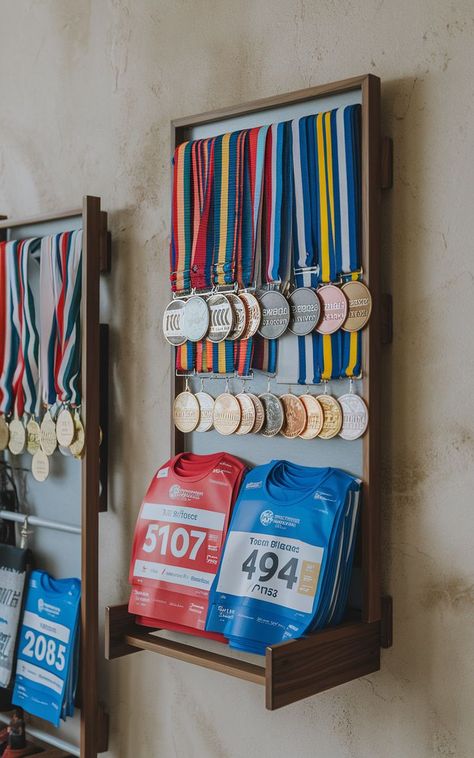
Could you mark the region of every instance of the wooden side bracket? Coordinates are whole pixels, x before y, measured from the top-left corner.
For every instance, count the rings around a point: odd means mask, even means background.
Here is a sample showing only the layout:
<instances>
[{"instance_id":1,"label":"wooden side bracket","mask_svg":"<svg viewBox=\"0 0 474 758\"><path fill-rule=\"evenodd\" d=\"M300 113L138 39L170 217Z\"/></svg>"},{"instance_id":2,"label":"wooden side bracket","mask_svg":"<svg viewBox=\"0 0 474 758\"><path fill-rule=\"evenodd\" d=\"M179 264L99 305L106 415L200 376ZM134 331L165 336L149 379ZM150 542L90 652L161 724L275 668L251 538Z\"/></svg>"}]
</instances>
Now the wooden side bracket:
<instances>
[{"instance_id":1,"label":"wooden side bracket","mask_svg":"<svg viewBox=\"0 0 474 758\"><path fill-rule=\"evenodd\" d=\"M393 140L389 137L385 137L382 139L381 162L381 189L391 189L393 186Z\"/></svg>"}]
</instances>

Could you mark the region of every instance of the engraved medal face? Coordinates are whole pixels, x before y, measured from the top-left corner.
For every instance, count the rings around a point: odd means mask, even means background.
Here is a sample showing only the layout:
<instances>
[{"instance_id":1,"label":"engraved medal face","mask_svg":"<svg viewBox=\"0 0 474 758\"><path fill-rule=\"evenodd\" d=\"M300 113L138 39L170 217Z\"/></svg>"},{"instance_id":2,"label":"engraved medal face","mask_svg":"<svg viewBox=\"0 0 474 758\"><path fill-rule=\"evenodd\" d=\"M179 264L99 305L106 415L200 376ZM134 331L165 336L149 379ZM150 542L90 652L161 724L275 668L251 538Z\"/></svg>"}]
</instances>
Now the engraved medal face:
<instances>
[{"instance_id":1,"label":"engraved medal face","mask_svg":"<svg viewBox=\"0 0 474 758\"><path fill-rule=\"evenodd\" d=\"M9 437L9 427L4 415L0 415L0 451L4 450L8 447Z\"/></svg>"},{"instance_id":2,"label":"engraved medal face","mask_svg":"<svg viewBox=\"0 0 474 758\"><path fill-rule=\"evenodd\" d=\"M322 428L318 436L323 439L330 439L336 436L341 431L343 416L341 407L336 399L330 395L326 394L321 394L317 398L323 410L324 419Z\"/></svg>"},{"instance_id":3,"label":"engraved medal face","mask_svg":"<svg viewBox=\"0 0 474 758\"><path fill-rule=\"evenodd\" d=\"M353 441L364 435L367 428L369 419L368 409L363 399L358 395L354 393L349 393L337 398L342 409L343 417L342 427L339 434L343 439Z\"/></svg>"},{"instance_id":4,"label":"engraved medal face","mask_svg":"<svg viewBox=\"0 0 474 758\"><path fill-rule=\"evenodd\" d=\"M39 449L34 453L32 460L32 473L37 482L44 482L47 478L49 474L50 467L49 462L49 458L43 450Z\"/></svg>"},{"instance_id":5,"label":"engraved medal face","mask_svg":"<svg viewBox=\"0 0 474 758\"><path fill-rule=\"evenodd\" d=\"M65 447L69 447L73 442L75 434L74 418L69 408L63 407L58 416L56 424L56 434L59 445Z\"/></svg>"},{"instance_id":6,"label":"engraved medal face","mask_svg":"<svg viewBox=\"0 0 474 758\"><path fill-rule=\"evenodd\" d=\"M182 323L184 336L190 341L195 342L199 341L206 336L209 328L210 318L209 310L205 298L198 296L192 296L186 301L183 313L183 321Z\"/></svg>"},{"instance_id":7,"label":"engraved medal face","mask_svg":"<svg viewBox=\"0 0 474 758\"><path fill-rule=\"evenodd\" d=\"M262 315L260 326L258 332L261 336L267 339L276 339L283 335L287 329L290 321L290 307L285 297L278 290L268 290L261 293L259 299Z\"/></svg>"},{"instance_id":8,"label":"engraved medal face","mask_svg":"<svg viewBox=\"0 0 474 758\"><path fill-rule=\"evenodd\" d=\"M248 398L249 396L254 404L255 412L255 421L253 426L250 433L258 433L261 429L265 420L265 413L263 405L261 401L258 396L252 393L246 393Z\"/></svg>"},{"instance_id":9,"label":"engraved medal face","mask_svg":"<svg viewBox=\"0 0 474 758\"><path fill-rule=\"evenodd\" d=\"M225 295L221 294L214 294L209 297L207 301L210 317L209 331L207 337L211 342L218 343L224 341L229 335L233 327L234 319L232 308L229 301Z\"/></svg>"},{"instance_id":10,"label":"engraved medal face","mask_svg":"<svg viewBox=\"0 0 474 758\"><path fill-rule=\"evenodd\" d=\"M305 287L301 287L292 291L288 298L290 309L290 317L289 330L294 334L300 336L304 336L311 333L319 322L321 310L321 304L315 290Z\"/></svg>"},{"instance_id":11,"label":"engraved medal face","mask_svg":"<svg viewBox=\"0 0 474 758\"><path fill-rule=\"evenodd\" d=\"M254 426L256 418L255 406L251 397L246 393L242 392L236 396L237 399L241 407L241 421L236 431L237 434L242 435L250 433Z\"/></svg>"},{"instance_id":12,"label":"engraved medal face","mask_svg":"<svg viewBox=\"0 0 474 758\"><path fill-rule=\"evenodd\" d=\"M342 286L342 290L347 298L348 302L348 312L346 320L342 327L345 331L352 332L361 330L368 322L371 314L372 306L372 297L370 291L363 282L357 280L347 282Z\"/></svg>"},{"instance_id":13,"label":"engraved medal face","mask_svg":"<svg viewBox=\"0 0 474 758\"><path fill-rule=\"evenodd\" d=\"M40 440L41 432L40 427L37 421L32 417L28 422L26 427L27 437L27 442L26 444L28 453L34 456L40 449Z\"/></svg>"},{"instance_id":14,"label":"engraved medal face","mask_svg":"<svg viewBox=\"0 0 474 758\"><path fill-rule=\"evenodd\" d=\"M168 304L163 315L163 334L168 343L174 346L178 346L184 344L186 341L186 337L183 330L183 320L184 310L186 303L180 299L175 299Z\"/></svg>"},{"instance_id":15,"label":"engraved medal face","mask_svg":"<svg viewBox=\"0 0 474 758\"><path fill-rule=\"evenodd\" d=\"M194 394L187 390L178 395L175 399L173 406L173 418L176 428L185 433L193 431L198 426L200 415L199 403Z\"/></svg>"},{"instance_id":16,"label":"engraved medal face","mask_svg":"<svg viewBox=\"0 0 474 758\"><path fill-rule=\"evenodd\" d=\"M26 444L26 430L24 425L20 419L14 418L9 425L10 437L8 446L11 453L18 456L24 452Z\"/></svg>"},{"instance_id":17,"label":"engraved medal face","mask_svg":"<svg viewBox=\"0 0 474 758\"><path fill-rule=\"evenodd\" d=\"M74 417L75 433L75 437L73 442L70 446L70 450L73 456L79 459L83 457L85 449L85 430L81 419L78 411L76 410Z\"/></svg>"},{"instance_id":18,"label":"engraved medal face","mask_svg":"<svg viewBox=\"0 0 474 758\"><path fill-rule=\"evenodd\" d=\"M232 308L234 317L234 324L228 338L233 341L239 339L245 331L247 319L247 310L246 305L239 295L232 293L227 294L227 298Z\"/></svg>"},{"instance_id":19,"label":"engraved medal face","mask_svg":"<svg viewBox=\"0 0 474 758\"><path fill-rule=\"evenodd\" d=\"M321 286L317 291L321 304L321 315L320 320L317 326L317 331L322 334L331 334L337 331L341 327L345 320L347 315L348 305L347 299L341 288L332 284Z\"/></svg>"},{"instance_id":20,"label":"engraved medal face","mask_svg":"<svg viewBox=\"0 0 474 758\"><path fill-rule=\"evenodd\" d=\"M316 397L308 394L299 396L301 401L305 407L307 418L306 426L300 434L300 437L307 440L316 438L322 430L324 418L322 407Z\"/></svg>"},{"instance_id":21,"label":"engraved medal face","mask_svg":"<svg viewBox=\"0 0 474 758\"><path fill-rule=\"evenodd\" d=\"M229 435L235 433L241 421L241 407L237 398L229 393L225 392L217 397L215 401L214 408L213 421L215 429L222 435Z\"/></svg>"},{"instance_id":22,"label":"engraved medal face","mask_svg":"<svg viewBox=\"0 0 474 758\"><path fill-rule=\"evenodd\" d=\"M210 430L213 425L213 420L214 398L203 390L194 394L199 404L199 409L200 413L199 422L195 430L197 432L205 432Z\"/></svg>"},{"instance_id":23,"label":"engraved medal face","mask_svg":"<svg viewBox=\"0 0 474 758\"><path fill-rule=\"evenodd\" d=\"M49 411L47 411L44 416L40 427L41 431L40 440L41 448L47 456L52 456L57 447L56 426L54 420L53 420Z\"/></svg>"},{"instance_id":24,"label":"engraved medal face","mask_svg":"<svg viewBox=\"0 0 474 758\"><path fill-rule=\"evenodd\" d=\"M290 393L280 396L280 402L282 403L284 412L284 421L281 430L281 434L287 438L292 439L298 437L304 429L306 425L307 417L305 407L301 400L295 395Z\"/></svg>"},{"instance_id":25,"label":"engraved medal face","mask_svg":"<svg viewBox=\"0 0 474 758\"><path fill-rule=\"evenodd\" d=\"M256 334L260 326L262 314L260 304L257 298L251 292L242 292L239 296L246 307L247 313L247 317L245 329L241 339L248 339Z\"/></svg>"},{"instance_id":26,"label":"engraved medal face","mask_svg":"<svg viewBox=\"0 0 474 758\"><path fill-rule=\"evenodd\" d=\"M284 412L282 404L277 396L272 393L268 392L260 395L259 398L263 406L265 415L265 420L261 429L261 434L267 437L272 437L279 433L284 423Z\"/></svg>"}]
</instances>

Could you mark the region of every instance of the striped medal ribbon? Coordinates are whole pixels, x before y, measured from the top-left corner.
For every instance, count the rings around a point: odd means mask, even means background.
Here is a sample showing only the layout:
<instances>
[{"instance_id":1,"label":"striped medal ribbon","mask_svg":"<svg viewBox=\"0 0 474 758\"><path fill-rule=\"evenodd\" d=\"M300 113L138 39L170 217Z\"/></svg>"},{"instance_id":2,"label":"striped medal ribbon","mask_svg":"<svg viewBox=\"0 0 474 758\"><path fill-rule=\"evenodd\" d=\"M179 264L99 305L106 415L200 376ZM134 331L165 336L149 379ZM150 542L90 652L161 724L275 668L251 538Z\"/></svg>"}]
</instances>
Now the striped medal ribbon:
<instances>
[{"instance_id":1,"label":"striped medal ribbon","mask_svg":"<svg viewBox=\"0 0 474 758\"><path fill-rule=\"evenodd\" d=\"M23 389L26 436L26 449L32 456L40 450L40 431L39 420L41 397L39 382L39 336L34 296L31 285L36 273L39 273L39 262L37 258L41 245L41 239L26 240L20 251L20 278L21 288L22 328L20 342L24 365L22 385Z\"/></svg>"},{"instance_id":2,"label":"striped medal ribbon","mask_svg":"<svg viewBox=\"0 0 474 758\"><path fill-rule=\"evenodd\" d=\"M13 411L13 378L15 371L19 342L17 333L12 324L12 295L10 285L11 268L15 265L16 250L17 242L0 242L0 286L4 296L0 305L0 440L0 449L3 450L7 448L9 440L9 430L7 418Z\"/></svg>"},{"instance_id":3,"label":"striped medal ribbon","mask_svg":"<svg viewBox=\"0 0 474 758\"><path fill-rule=\"evenodd\" d=\"M11 303L11 309L10 313L12 328L14 332L14 348L16 355L16 364L12 381L13 407L13 418L9 424L9 441L8 446L11 453L17 455L23 453L26 443L26 429L22 418L25 406L25 388L24 384L25 368L25 355L22 340L24 314L23 307L22 259L25 254L25 249L27 242L22 240L11 242L11 255L8 262L8 274Z\"/></svg>"},{"instance_id":4,"label":"striped medal ribbon","mask_svg":"<svg viewBox=\"0 0 474 758\"><path fill-rule=\"evenodd\" d=\"M56 425L55 421L57 408L56 403L55 369L58 346L58 330L55 303L55 291L57 287L57 275L55 271L57 264L57 250L60 240L60 235L50 235L41 239L40 266L40 338L39 353L40 387L43 405L45 409L40 429L40 445L43 456L51 456L57 448Z\"/></svg>"}]
</instances>

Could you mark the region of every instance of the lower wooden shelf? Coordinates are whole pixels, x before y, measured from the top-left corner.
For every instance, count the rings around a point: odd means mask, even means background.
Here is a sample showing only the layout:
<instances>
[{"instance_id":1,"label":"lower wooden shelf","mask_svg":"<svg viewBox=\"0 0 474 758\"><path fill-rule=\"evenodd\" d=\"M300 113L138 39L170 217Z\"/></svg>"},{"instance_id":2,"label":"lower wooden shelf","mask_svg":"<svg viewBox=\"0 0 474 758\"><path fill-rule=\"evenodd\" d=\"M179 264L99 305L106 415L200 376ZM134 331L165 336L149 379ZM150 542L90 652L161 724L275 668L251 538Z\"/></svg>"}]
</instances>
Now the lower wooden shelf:
<instances>
[{"instance_id":1,"label":"lower wooden shelf","mask_svg":"<svg viewBox=\"0 0 474 758\"><path fill-rule=\"evenodd\" d=\"M366 623L359 620L351 621L313 633L307 637L267 647L264 665L260 666L236 659L228 655L210 652L179 641L165 639L155 634L156 630L137 625L134 616L128 613L127 605L112 606L106 607L105 638L105 654L109 661L144 649L265 686L265 708L274 710L336 686L374 672L380 669L380 648L390 647L392 643L392 599L385 596L382 600L382 617L378 622Z\"/></svg>"}]
</instances>

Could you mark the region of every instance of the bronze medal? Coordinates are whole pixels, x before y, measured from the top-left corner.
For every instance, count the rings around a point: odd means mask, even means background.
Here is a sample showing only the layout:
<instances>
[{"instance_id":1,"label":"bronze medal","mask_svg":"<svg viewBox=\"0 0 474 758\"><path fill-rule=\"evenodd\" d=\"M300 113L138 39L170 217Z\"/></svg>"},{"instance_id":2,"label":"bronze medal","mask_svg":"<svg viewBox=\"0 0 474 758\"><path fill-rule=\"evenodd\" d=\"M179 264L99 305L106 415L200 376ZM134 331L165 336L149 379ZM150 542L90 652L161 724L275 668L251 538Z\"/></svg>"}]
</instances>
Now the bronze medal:
<instances>
[{"instance_id":1,"label":"bronze medal","mask_svg":"<svg viewBox=\"0 0 474 758\"><path fill-rule=\"evenodd\" d=\"M241 407L241 421L236 431L237 435L244 435L250 433L254 426L256 418L256 412L254 403L251 397L247 393L243 392L235 396Z\"/></svg>"},{"instance_id":2,"label":"bronze medal","mask_svg":"<svg viewBox=\"0 0 474 758\"><path fill-rule=\"evenodd\" d=\"M0 417L0 451L7 449L9 441L9 426L3 413Z\"/></svg>"},{"instance_id":3,"label":"bronze medal","mask_svg":"<svg viewBox=\"0 0 474 758\"><path fill-rule=\"evenodd\" d=\"M348 308L348 302L346 296L340 287L333 284L322 285L317 291L317 294L321 303L321 317L315 330L322 334L332 334L338 330L346 320Z\"/></svg>"},{"instance_id":4,"label":"bronze medal","mask_svg":"<svg viewBox=\"0 0 474 758\"><path fill-rule=\"evenodd\" d=\"M47 410L41 423L40 430L40 442L41 448L47 456L52 456L57 447L56 426L49 410Z\"/></svg>"},{"instance_id":5,"label":"bronze medal","mask_svg":"<svg viewBox=\"0 0 474 758\"><path fill-rule=\"evenodd\" d=\"M247 321L247 307L243 299L234 293L227 294L227 298L232 308L234 316L234 325L228 337L230 340L234 341L241 338L245 330Z\"/></svg>"},{"instance_id":6,"label":"bronze medal","mask_svg":"<svg viewBox=\"0 0 474 758\"><path fill-rule=\"evenodd\" d=\"M199 422L195 430L197 432L207 432L212 428L213 422L213 417L214 401L213 397L204 391L199 391L195 396L199 405Z\"/></svg>"},{"instance_id":7,"label":"bronze medal","mask_svg":"<svg viewBox=\"0 0 474 758\"><path fill-rule=\"evenodd\" d=\"M242 339L246 340L255 335L259 328L262 316L259 301L251 292L241 292L239 296L246 307L247 317L245 329L242 335Z\"/></svg>"},{"instance_id":8,"label":"bronze medal","mask_svg":"<svg viewBox=\"0 0 474 758\"><path fill-rule=\"evenodd\" d=\"M214 405L213 421L215 429L221 434L226 436L235 433L241 421L241 417L242 413L240 404L236 397L227 392L224 392L216 398Z\"/></svg>"},{"instance_id":9,"label":"bronze medal","mask_svg":"<svg viewBox=\"0 0 474 758\"><path fill-rule=\"evenodd\" d=\"M265 420L265 414L264 407L261 401L258 396L252 393L246 393L248 398L249 396L254 404L255 412L255 421L250 433L254 434L260 432Z\"/></svg>"},{"instance_id":10,"label":"bronze medal","mask_svg":"<svg viewBox=\"0 0 474 758\"><path fill-rule=\"evenodd\" d=\"M44 482L48 477L50 468L49 459L45 452L41 449L38 449L35 453L32 458L32 473L36 481L40 482Z\"/></svg>"},{"instance_id":11,"label":"bronze medal","mask_svg":"<svg viewBox=\"0 0 474 758\"><path fill-rule=\"evenodd\" d=\"M341 407L335 398L328 394L323 394L316 397L322 408L324 417L322 428L318 436L323 439L327 440L337 436L340 431L342 426L343 416Z\"/></svg>"},{"instance_id":12,"label":"bronze medal","mask_svg":"<svg viewBox=\"0 0 474 758\"><path fill-rule=\"evenodd\" d=\"M60 411L56 423L56 434L59 445L68 448L73 443L75 434L75 428L73 415L68 407L63 407Z\"/></svg>"},{"instance_id":13,"label":"bronze medal","mask_svg":"<svg viewBox=\"0 0 474 758\"><path fill-rule=\"evenodd\" d=\"M342 287L342 289L348 301L348 312L347 317L341 328L349 332L355 332L361 330L368 322L371 314L372 306L372 297L370 292L366 285L359 280L352 280L345 283Z\"/></svg>"},{"instance_id":14,"label":"bronze medal","mask_svg":"<svg viewBox=\"0 0 474 758\"><path fill-rule=\"evenodd\" d=\"M187 389L180 393L175 399L173 406L173 418L176 428L185 433L189 433L195 429L199 423L200 415L199 403L195 395Z\"/></svg>"},{"instance_id":15,"label":"bronze medal","mask_svg":"<svg viewBox=\"0 0 474 758\"><path fill-rule=\"evenodd\" d=\"M81 459L83 457L85 450L85 430L78 410L76 410L74 414L75 435L74 440L70 446L70 450L72 454L75 458Z\"/></svg>"},{"instance_id":16,"label":"bronze medal","mask_svg":"<svg viewBox=\"0 0 474 758\"><path fill-rule=\"evenodd\" d=\"M9 424L9 430L10 434L8 447L11 453L18 456L24 452L26 444L26 430L24 424L20 419L15 417Z\"/></svg>"},{"instance_id":17,"label":"bronze medal","mask_svg":"<svg viewBox=\"0 0 474 758\"><path fill-rule=\"evenodd\" d=\"M343 439L352 441L362 437L367 428L369 419L368 409L363 399L357 394L350 392L338 398L339 403L342 409L343 417L342 427L339 434Z\"/></svg>"},{"instance_id":18,"label":"bronze medal","mask_svg":"<svg viewBox=\"0 0 474 758\"><path fill-rule=\"evenodd\" d=\"M281 434L288 439L293 439L299 436L306 426L307 418L305 407L299 397L291 393L280 396L280 401L283 407L284 413L284 421L281 430Z\"/></svg>"},{"instance_id":19,"label":"bronze medal","mask_svg":"<svg viewBox=\"0 0 474 758\"><path fill-rule=\"evenodd\" d=\"M309 440L317 437L322 430L324 418L323 410L319 402L315 396L308 394L300 395L300 399L305 408L307 416L307 421L305 427L299 436L303 439Z\"/></svg>"},{"instance_id":20,"label":"bronze medal","mask_svg":"<svg viewBox=\"0 0 474 758\"><path fill-rule=\"evenodd\" d=\"M28 453L33 456L41 449L40 443L41 431L40 426L33 416L31 417L27 424L26 428L27 436L27 444L26 444Z\"/></svg>"}]
</instances>

